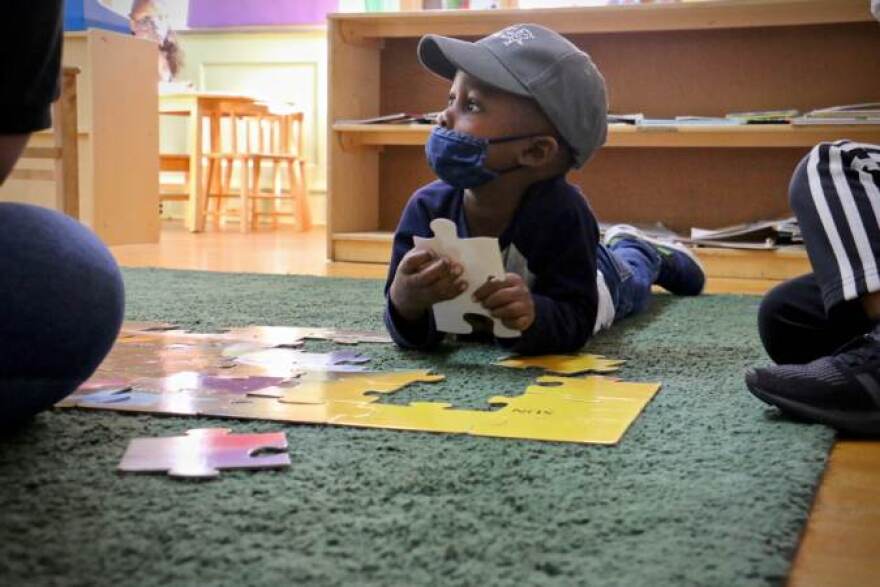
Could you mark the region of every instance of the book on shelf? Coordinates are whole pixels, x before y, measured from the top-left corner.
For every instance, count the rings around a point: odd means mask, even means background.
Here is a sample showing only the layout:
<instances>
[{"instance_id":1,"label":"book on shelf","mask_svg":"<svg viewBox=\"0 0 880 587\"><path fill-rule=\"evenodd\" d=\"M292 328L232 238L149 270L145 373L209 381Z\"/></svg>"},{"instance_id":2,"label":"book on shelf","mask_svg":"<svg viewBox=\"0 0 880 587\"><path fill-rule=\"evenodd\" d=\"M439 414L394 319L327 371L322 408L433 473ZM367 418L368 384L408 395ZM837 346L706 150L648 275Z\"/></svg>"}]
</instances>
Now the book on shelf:
<instances>
[{"instance_id":1,"label":"book on shelf","mask_svg":"<svg viewBox=\"0 0 880 587\"><path fill-rule=\"evenodd\" d=\"M799 111L792 109L787 109L783 110L772 110L743 112L729 113L724 117L739 121L746 124L788 124L793 119L799 116Z\"/></svg>"},{"instance_id":2,"label":"book on shelf","mask_svg":"<svg viewBox=\"0 0 880 587\"><path fill-rule=\"evenodd\" d=\"M793 120L792 124L801 126L810 125L880 125L880 102L871 102L858 104L835 106L817 109L807 112Z\"/></svg>"},{"instance_id":3,"label":"book on shelf","mask_svg":"<svg viewBox=\"0 0 880 587\"><path fill-rule=\"evenodd\" d=\"M813 110L804 114L805 117L812 118L843 118L848 119L853 118L876 119L880 118L880 102L865 103L827 107Z\"/></svg>"},{"instance_id":4,"label":"book on shelf","mask_svg":"<svg viewBox=\"0 0 880 587\"><path fill-rule=\"evenodd\" d=\"M804 116L793 119L790 123L794 126L810 126L833 125L880 125L880 117L874 118L849 118L831 117L827 118L811 117Z\"/></svg>"},{"instance_id":5,"label":"book on shelf","mask_svg":"<svg viewBox=\"0 0 880 587\"><path fill-rule=\"evenodd\" d=\"M691 228L690 237L686 240L689 244L728 248L753 249L774 249L781 245L801 245L803 241L797 220L793 217L786 218L738 224L715 229Z\"/></svg>"},{"instance_id":6,"label":"book on shelf","mask_svg":"<svg viewBox=\"0 0 880 587\"><path fill-rule=\"evenodd\" d=\"M337 120L337 123L344 124L435 124L439 112L429 112L427 113L397 113L369 118L359 119L349 119Z\"/></svg>"},{"instance_id":7,"label":"book on shelf","mask_svg":"<svg viewBox=\"0 0 880 587\"><path fill-rule=\"evenodd\" d=\"M803 242L797 220L792 217L781 219L740 224L714 229L692 228L690 234L686 236L673 231L660 222L652 223L632 223L631 225L643 232L646 236L663 241L678 242L697 247L706 247L751 250L772 250L784 246L798 246ZM604 235L613 224L599 222L600 235Z\"/></svg>"},{"instance_id":8,"label":"book on shelf","mask_svg":"<svg viewBox=\"0 0 880 587\"><path fill-rule=\"evenodd\" d=\"M644 119L644 115L642 113L622 114L615 114L609 113L607 116L607 122L610 124L619 124L636 125L639 121Z\"/></svg>"},{"instance_id":9,"label":"book on shelf","mask_svg":"<svg viewBox=\"0 0 880 587\"><path fill-rule=\"evenodd\" d=\"M683 128L724 126L736 126L744 124L738 120L721 117L685 116L678 116L671 119L665 119L643 118L636 122L636 126L641 129L648 130L677 130Z\"/></svg>"}]
</instances>

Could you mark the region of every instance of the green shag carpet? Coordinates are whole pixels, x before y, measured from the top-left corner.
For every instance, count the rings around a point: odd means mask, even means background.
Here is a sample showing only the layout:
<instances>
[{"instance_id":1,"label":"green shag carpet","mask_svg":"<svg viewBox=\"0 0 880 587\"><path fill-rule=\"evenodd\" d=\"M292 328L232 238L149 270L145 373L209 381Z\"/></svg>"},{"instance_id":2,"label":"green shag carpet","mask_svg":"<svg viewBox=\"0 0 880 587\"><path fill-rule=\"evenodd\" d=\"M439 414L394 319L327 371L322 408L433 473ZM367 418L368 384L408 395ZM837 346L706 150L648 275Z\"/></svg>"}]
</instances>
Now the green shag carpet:
<instances>
[{"instance_id":1,"label":"green shag carpet","mask_svg":"<svg viewBox=\"0 0 880 587\"><path fill-rule=\"evenodd\" d=\"M588 350L628 361L617 375L631 381L661 381L664 387L615 448L394 431L76 411L43 413L28 427L0 439L0 584L5 585L368 585L779 585L784 581L833 440L830 429L786 421L749 396L742 380L745 367L766 362L756 332L757 297L715 295L686 300L660 295L647 314L625 321L588 344ZM170 321L199 330L253 324L382 330L382 285L381 281L127 269L128 320ZM121 476L114 470L131 438L178 434L190 428L220 426L239 432L286 430L293 464L285 471L227 472L212 482L178 482L162 475ZM490 395L521 393L538 374L489 366L502 352L485 344L450 347L436 354L405 352L388 345L360 345L374 368L432 368L448 377L442 384L418 384L381 401L445 401L466 407L483 407ZM330 350L332 343L310 342L307 350Z\"/></svg>"}]
</instances>

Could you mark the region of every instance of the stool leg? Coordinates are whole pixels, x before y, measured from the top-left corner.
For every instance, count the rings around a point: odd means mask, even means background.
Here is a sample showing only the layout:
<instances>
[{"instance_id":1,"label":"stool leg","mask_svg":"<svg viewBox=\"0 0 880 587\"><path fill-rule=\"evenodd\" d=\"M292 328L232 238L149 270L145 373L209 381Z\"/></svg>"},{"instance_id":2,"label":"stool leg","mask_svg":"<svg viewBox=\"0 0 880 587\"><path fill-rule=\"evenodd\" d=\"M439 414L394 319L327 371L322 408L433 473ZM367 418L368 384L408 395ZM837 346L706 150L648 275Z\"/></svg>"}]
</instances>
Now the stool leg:
<instances>
[{"instance_id":1,"label":"stool leg","mask_svg":"<svg viewBox=\"0 0 880 587\"><path fill-rule=\"evenodd\" d=\"M211 190L213 186L213 176L216 160L212 159L208 159L208 167L204 185L203 212L203 216L207 219L209 215L209 210L211 198Z\"/></svg>"},{"instance_id":2,"label":"stool leg","mask_svg":"<svg viewBox=\"0 0 880 587\"><path fill-rule=\"evenodd\" d=\"M309 207L307 199L308 192L307 188L306 163L302 159L295 162L297 180L295 192L292 185L292 193L295 193L294 203L297 222L300 230L305 231L309 230L312 226ZM295 165L292 161L291 166Z\"/></svg>"},{"instance_id":3,"label":"stool leg","mask_svg":"<svg viewBox=\"0 0 880 587\"><path fill-rule=\"evenodd\" d=\"M250 174L249 161L246 159L242 159L242 167L240 187L240 230L243 234L249 232L249 217L248 213L249 207L249 194Z\"/></svg>"},{"instance_id":4,"label":"stool leg","mask_svg":"<svg viewBox=\"0 0 880 587\"><path fill-rule=\"evenodd\" d=\"M262 168L262 160L256 157L253 161L253 178L251 192L251 196L258 196L261 192ZM250 211L248 221L253 230L259 230L258 219L258 213L259 199L255 197L249 197Z\"/></svg>"}]
</instances>

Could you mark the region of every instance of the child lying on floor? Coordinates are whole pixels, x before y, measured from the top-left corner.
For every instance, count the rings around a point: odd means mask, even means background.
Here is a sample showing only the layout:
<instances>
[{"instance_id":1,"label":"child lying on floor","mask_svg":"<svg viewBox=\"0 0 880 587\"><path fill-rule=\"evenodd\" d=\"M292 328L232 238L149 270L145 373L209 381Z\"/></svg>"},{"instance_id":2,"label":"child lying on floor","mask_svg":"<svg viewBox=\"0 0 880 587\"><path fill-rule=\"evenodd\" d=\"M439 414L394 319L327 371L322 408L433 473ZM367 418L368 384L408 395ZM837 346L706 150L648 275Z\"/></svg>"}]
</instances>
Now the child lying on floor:
<instances>
[{"instance_id":1,"label":"child lying on floor","mask_svg":"<svg viewBox=\"0 0 880 587\"><path fill-rule=\"evenodd\" d=\"M419 41L418 58L427 69L452 81L448 102L426 146L427 161L440 179L417 190L406 205L396 232L386 289L385 323L395 342L405 348L428 349L437 346L445 335L437 330L431 310L433 304L456 297L466 289L462 266L450 258L414 247L413 237L432 237L430 224L436 217L454 221L460 238L486 236L498 238L507 275L488 281L476 290L473 297L492 315L521 336L496 340L504 347L519 354L541 354L576 351L597 331L646 308L654 282L678 295L698 295L705 284L704 272L694 255L683 245L653 240L629 225L612 226L601 245L596 220L580 190L564 179L569 169L581 167L606 140L607 101L604 79L589 56L557 33L534 24L510 26L473 43L429 34Z\"/></svg>"}]
</instances>

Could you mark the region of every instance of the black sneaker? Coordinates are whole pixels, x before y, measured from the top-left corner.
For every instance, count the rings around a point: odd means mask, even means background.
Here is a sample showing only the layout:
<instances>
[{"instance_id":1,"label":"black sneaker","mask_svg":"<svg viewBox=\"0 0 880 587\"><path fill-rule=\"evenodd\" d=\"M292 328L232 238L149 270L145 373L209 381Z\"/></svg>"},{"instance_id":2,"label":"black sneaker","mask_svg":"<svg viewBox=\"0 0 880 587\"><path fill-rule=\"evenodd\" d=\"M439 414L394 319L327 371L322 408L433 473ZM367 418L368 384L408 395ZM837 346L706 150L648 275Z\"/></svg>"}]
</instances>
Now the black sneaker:
<instances>
[{"instance_id":1,"label":"black sneaker","mask_svg":"<svg viewBox=\"0 0 880 587\"><path fill-rule=\"evenodd\" d=\"M676 295L693 296L698 295L703 291L706 279L704 270L697 256L686 246L680 243L651 237L639 229L630 225L620 224L610 227L605 234L604 243L610 247L616 242L627 239L644 241L657 251L661 259L661 264L656 282L659 286Z\"/></svg>"},{"instance_id":2,"label":"black sneaker","mask_svg":"<svg viewBox=\"0 0 880 587\"><path fill-rule=\"evenodd\" d=\"M832 355L820 358L804 365L779 365L748 370L745 379L749 390L761 400L797 417L831 426L841 431L863 435L880 435L880 335L876 330L850 342Z\"/></svg>"}]
</instances>

